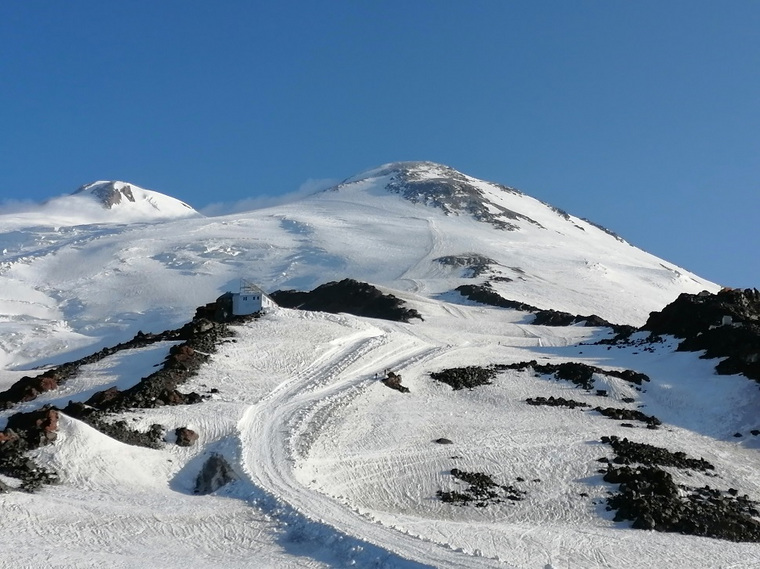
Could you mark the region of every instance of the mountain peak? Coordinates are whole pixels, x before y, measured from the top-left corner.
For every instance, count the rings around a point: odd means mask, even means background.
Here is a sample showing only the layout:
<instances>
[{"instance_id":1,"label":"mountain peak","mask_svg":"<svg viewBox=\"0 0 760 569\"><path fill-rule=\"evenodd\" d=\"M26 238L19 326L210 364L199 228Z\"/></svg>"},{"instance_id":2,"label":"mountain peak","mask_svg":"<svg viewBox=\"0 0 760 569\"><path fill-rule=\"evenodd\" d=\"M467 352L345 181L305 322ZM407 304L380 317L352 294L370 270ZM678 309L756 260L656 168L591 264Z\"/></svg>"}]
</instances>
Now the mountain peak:
<instances>
[{"instance_id":1,"label":"mountain peak","mask_svg":"<svg viewBox=\"0 0 760 569\"><path fill-rule=\"evenodd\" d=\"M125 200L134 203L135 197L132 191L132 186L124 182L112 181L113 182L103 181L99 181L86 184L75 191L72 195L89 193L96 197L105 208L109 209Z\"/></svg>"},{"instance_id":2,"label":"mountain peak","mask_svg":"<svg viewBox=\"0 0 760 569\"><path fill-rule=\"evenodd\" d=\"M134 203L135 199L130 184L118 181L97 181L92 183L83 185L75 191L72 195L89 193L96 197L106 209L109 209L125 200Z\"/></svg>"},{"instance_id":3,"label":"mountain peak","mask_svg":"<svg viewBox=\"0 0 760 569\"><path fill-rule=\"evenodd\" d=\"M119 224L160 222L178 219L204 217L188 204L164 194L141 188L133 184L119 181L102 181L102 180L83 185L74 192L49 199L41 203L31 204L11 214L0 216L0 227L3 229L40 226L45 227L69 227L94 224Z\"/></svg>"},{"instance_id":4,"label":"mountain peak","mask_svg":"<svg viewBox=\"0 0 760 569\"><path fill-rule=\"evenodd\" d=\"M106 181L102 180L83 185L71 194L48 202L51 206L56 205L63 210L69 210L75 201L95 223L114 222L118 223L155 221L191 217L201 217L200 213L186 203L167 195L155 191L144 189L136 185L121 181Z\"/></svg>"},{"instance_id":5,"label":"mountain peak","mask_svg":"<svg viewBox=\"0 0 760 569\"><path fill-rule=\"evenodd\" d=\"M488 223L499 229L514 230L518 228L517 222L523 221L536 225L540 224L511 206L520 204L506 203L504 196L526 197L516 189L506 186L477 179L462 173L449 166L429 161L390 162L347 179L333 189L338 191L352 187L370 184L382 186L388 192L397 194L413 203L419 203L443 210L448 215L469 215L480 221Z\"/></svg>"},{"instance_id":6,"label":"mountain peak","mask_svg":"<svg viewBox=\"0 0 760 569\"><path fill-rule=\"evenodd\" d=\"M343 182L343 184L387 176L399 175L423 178L446 178L464 175L453 168L446 165L429 161L398 161L384 164L374 168L369 169L349 178Z\"/></svg>"},{"instance_id":7,"label":"mountain peak","mask_svg":"<svg viewBox=\"0 0 760 569\"><path fill-rule=\"evenodd\" d=\"M127 207L168 214L169 217L183 217L182 213L192 214L199 214L191 206L174 198L161 193L141 188L135 185L120 181L96 181L82 186L72 193L73 196L82 195L91 195L106 209L112 209L116 207ZM181 214L176 216L175 212Z\"/></svg>"}]
</instances>

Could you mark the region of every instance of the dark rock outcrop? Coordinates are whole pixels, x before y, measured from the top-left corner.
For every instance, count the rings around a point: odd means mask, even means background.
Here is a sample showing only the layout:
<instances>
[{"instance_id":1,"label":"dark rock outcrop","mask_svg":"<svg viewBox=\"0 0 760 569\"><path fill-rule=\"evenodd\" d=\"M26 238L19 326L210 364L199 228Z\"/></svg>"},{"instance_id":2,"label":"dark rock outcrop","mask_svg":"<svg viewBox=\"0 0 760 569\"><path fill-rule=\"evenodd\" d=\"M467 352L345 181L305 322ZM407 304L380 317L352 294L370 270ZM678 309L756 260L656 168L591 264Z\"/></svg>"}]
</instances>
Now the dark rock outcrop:
<instances>
[{"instance_id":1,"label":"dark rock outcrop","mask_svg":"<svg viewBox=\"0 0 760 569\"><path fill-rule=\"evenodd\" d=\"M142 379L134 386L122 392L113 387L95 394L87 401L87 405L103 411L115 412L133 408L153 408L166 405L192 404L202 401L202 396L194 392L186 394L177 390L178 386L187 381L208 359L208 354L216 351L216 345L231 335L226 325L201 318L184 326L176 332L176 338L186 340L181 344L175 345L169 350L169 354L159 370Z\"/></svg>"},{"instance_id":2,"label":"dark rock outcrop","mask_svg":"<svg viewBox=\"0 0 760 569\"><path fill-rule=\"evenodd\" d=\"M591 327L609 327L618 334L630 334L636 329L632 326L613 324L596 315L585 316L572 314L551 309L541 309L525 303L506 299L493 290L489 282L479 285L461 285L454 290L470 300L497 307L512 309L536 314L532 324L548 326L567 326L581 324Z\"/></svg>"},{"instance_id":3,"label":"dark rock outcrop","mask_svg":"<svg viewBox=\"0 0 760 569\"><path fill-rule=\"evenodd\" d=\"M619 484L618 492L607 500L609 510L616 510L614 521L632 520L634 529L652 530L715 538L738 542L760 542L760 522L753 518L758 515L757 505L745 496L736 497L734 488L724 492L709 487L695 488L675 484L671 474L659 468L650 466L629 467L624 466L619 468L610 467L604 478L608 483Z\"/></svg>"},{"instance_id":4,"label":"dark rock outcrop","mask_svg":"<svg viewBox=\"0 0 760 569\"><path fill-rule=\"evenodd\" d=\"M41 394L56 389L69 378L76 374L81 364L73 362L47 370L41 374L36 376L24 376L13 384L4 392L0 393L0 405L6 408L10 408L17 403L30 401L35 399Z\"/></svg>"},{"instance_id":5,"label":"dark rock outcrop","mask_svg":"<svg viewBox=\"0 0 760 569\"><path fill-rule=\"evenodd\" d=\"M714 471L714 466L703 458L697 459L692 458L682 452L672 452L664 448L658 447L644 443L639 443L631 441L626 438L621 439L616 436L605 436L600 440L612 447L616 455L612 462L626 465L638 463L640 464L664 466L699 471Z\"/></svg>"},{"instance_id":6,"label":"dark rock outcrop","mask_svg":"<svg viewBox=\"0 0 760 569\"><path fill-rule=\"evenodd\" d=\"M7 422L6 431L10 431L19 436L25 438L30 447L33 448L54 442L57 437L57 431L59 418L59 414L58 410L52 407L46 406L38 410L26 413L17 413L9 417Z\"/></svg>"},{"instance_id":7,"label":"dark rock outcrop","mask_svg":"<svg viewBox=\"0 0 760 569\"><path fill-rule=\"evenodd\" d=\"M465 489L448 491L437 490L436 494L443 502L461 505L466 505L472 502L478 507L484 507L491 504L504 502L505 500L514 501L522 500L527 493L511 485L499 485L488 475L484 473L465 471L454 468L449 472L455 479L468 485Z\"/></svg>"},{"instance_id":8,"label":"dark rock outcrop","mask_svg":"<svg viewBox=\"0 0 760 569\"><path fill-rule=\"evenodd\" d=\"M652 313L643 328L657 334L670 334L682 339L678 351L705 351L704 358L726 358L715 367L719 374L741 374L760 382L760 292L756 289L723 289L715 295L705 292L695 295L684 293L661 311Z\"/></svg>"},{"instance_id":9,"label":"dark rock outcrop","mask_svg":"<svg viewBox=\"0 0 760 569\"><path fill-rule=\"evenodd\" d=\"M199 357L192 358L193 354L190 350L199 350L203 352L213 352L220 337L228 335L226 327L201 317L197 317L177 330L167 330L158 334L144 333L140 331L130 340L105 348L77 360L59 365L35 376L24 376L0 394L0 406L9 409L18 403L35 400L40 394L61 387L69 379L75 376L83 365L97 362L120 351L141 348L157 342L182 340L186 341L187 346L175 347L169 357L169 366L186 371L193 371L201 362ZM123 397L111 387L107 394L99 393L94 396L91 404L99 406L107 403L112 406Z\"/></svg>"},{"instance_id":10,"label":"dark rock outcrop","mask_svg":"<svg viewBox=\"0 0 760 569\"><path fill-rule=\"evenodd\" d=\"M505 308L534 313L540 310L534 306L520 302L506 299L493 290L489 282L482 285L462 285L454 289L466 298L470 300L491 306Z\"/></svg>"},{"instance_id":11,"label":"dark rock outcrop","mask_svg":"<svg viewBox=\"0 0 760 569\"><path fill-rule=\"evenodd\" d=\"M122 350L142 347L158 341L173 340L185 340L182 344L173 346L161 369L141 380L133 387L124 391L111 387L95 394L85 403L71 402L62 410L65 414L86 423L103 433L123 443L152 448L161 447L165 429L156 423L146 432L131 429L124 420L114 421L108 420L111 413L130 409L196 403L203 399L198 393L181 393L176 387L188 380L216 349L217 344L230 335L225 324L211 321L199 316L181 328L157 334L138 333L132 340L100 351L76 361L67 363L52 369L35 378L24 377L0 395L0 404L8 408L19 402L34 399L41 391L36 387L42 380L47 390L58 388L66 379L76 374L82 365L95 362ZM17 413L9 417L8 426L0 435L0 473L23 480L21 489L32 491L40 485L58 480L56 474L43 469L25 456L28 451L55 440L59 409L44 407L31 413Z\"/></svg>"},{"instance_id":12,"label":"dark rock outcrop","mask_svg":"<svg viewBox=\"0 0 760 569\"><path fill-rule=\"evenodd\" d=\"M537 222L528 217L487 199L482 190L472 183L472 179L447 166L430 163L402 162L389 165L387 174L391 174L391 178L386 187L388 191L396 193L410 201L441 209L446 213L455 215L468 214L478 221L484 222L503 230L514 230L518 227L514 222L520 220L539 226ZM517 190L501 185L493 185L506 193L519 194ZM438 175L432 176L432 171Z\"/></svg>"},{"instance_id":13,"label":"dark rock outcrop","mask_svg":"<svg viewBox=\"0 0 760 569\"><path fill-rule=\"evenodd\" d=\"M646 415L642 411L620 408L606 408L596 407L594 410L607 417L617 420L633 420L642 422L646 424L647 428L654 429L661 425L661 421L657 417Z\"/></svg>"},{"instance_id":14,"label":"dark rock outcrop","mask_svg":"<svg viewBox=\"0 0 760 569\"><path fill-rule=\"evenodd\" d=\"M495 367L499 370L513 369L524 370L531 368L538 373L551 374L557 379L567 380L590 391L594 386L593 373L615 377L640 386L645 381L650 381L648 375L631 370L607 370L579 362L565 362L558 364L540 364L534 360L526 362L521 362L510 364L500 364Z\"/></svg>"},{"instance_id":15,"label":"dark rock outcrop","mask_svg":"<svg viewBox=\"0 0 760 569\"><path fill-rule=\"evenodd\" d=\"M126 201L135 203L135 199L131 187L128 183L117 189L117 182L108 182L108 183L97 185L89 184L80 188L73 193L76 194L88 191L97 198L104 208L110 209L114 206Z\"/></svg>"},{"instance_id":16,"label":"dark rock outcrop","mask_svg":"<svg viewBox=\"0 0 760 569\"><path fill-rule=\"evenodd\" d=\"M139 431L128 426L127 422L123 420L113 421L109 419L109 413L82 403L71 402L61 411L66 415L86 423L100 432L122 443L147 448L161 448L164 435L164 427L159 424L154 424L146 431Z\"/></svg>"},{"instance_id":17,"label":"dark rock outcrop","mask_svg":"<svg viewBox=\"0 0 760 569\"><path fill-rule=\"evenodd\" d=\"M27 451L52 443L56 439L59 416L58 410L46 406L39 410L27 413L18 413L9 417L7 427L0 435L0 474L21 480L20 489L30 492L35 490L43 484L55 483L58 479L57 474L42 467L26 456Z\"/></svg>"},{"instance_id":18,"label":"dark rock outcrop","mask_svg":"<svg viewBox=\"0 0 760 569\"><path fill-rule=\"evenodd\" d=\"M467 253L458 255L449 255L436 258L434 261L446 266L465 269L467 278L474 278L493 270L493 266L498 264L496 261L488 257L475 253ZM511 279L504 277L500 278L508 283Z\"/></svg>"},{"instance_id":19,"label":"dark rock outcrop","mask_svg":"<svg viewBox=\"0 0 760 569\"><path fill-rule=\"evenodd\" d=\"M493 367L485 368L477 366L467 366L469 367L452 368L430 373L431 378L451 386L453 390L470 389L482 385L490 384L497 372Z\"/></svg>"},{"instance_id":20,"label":"dark rock outcrop","mask_svg":"<svg viewBox=\"0 0 760 569\"><path fill-rule=\"evenodd\" d=\"M760 292L756 289L724 289L715 294L704 292L697 294L683 293L673 302L658 312L652 312L642 329L658 334L669 334L681 338L692 338L708 330L714 326L721 326L726 316L731 318L730 324L760 323Z\"/></svg>"},{"instance_id":21,"label":"dark rock outcrop","mask_svg":"<svg viewBox=\"0 0 760 569\"><path fill-rule=\"evenodd\" d=\"M423 319L417 310L406 308L401 300L392 295L384 294L372 285L351 279L345 279L338 282L330 282L322 285L310 292L278 290L271 294L272 299L282 307L333 313L347 313L359 316L405 322L409 322L413 318Z\"/></svg>"},{"instance_id":22,"label":"dark rock outcrop","mask_svg":"<svg viewBox=\"0 0 760 569\"><path fill-rule=\"evenodd\" d=\"M214 492L229 483L238 479L232 468L223 456L213 453L204 464L197 477L194 490L195 494L206 495Z\"/></svg>"},{"instance_id":23,"label":"dark rock outcrop","mask_svg":"<svg viewBox=\"0 0 760 569\"><path fill-rule=\"evenodd\" d=\"M590 407L589 404L584 403L573 400L569 400L561 397L556 398L552 396L548 398L539 396L539 397L525 399L527 404L535 406L543 406L566 407L572 409Z\"/></svg>"},{"instance_id":24,"label":"dark rock outcrop","mask_svg":"<svg viewBox=\"0 0 760 569\"><path fill-rule=\"evenodd\" d=\"M182 446L187 447L192 446L198 440L199 436L196 432L186 427L179 427L175 429L176 443L178 446Z\"/></svg>"}]
</instances>

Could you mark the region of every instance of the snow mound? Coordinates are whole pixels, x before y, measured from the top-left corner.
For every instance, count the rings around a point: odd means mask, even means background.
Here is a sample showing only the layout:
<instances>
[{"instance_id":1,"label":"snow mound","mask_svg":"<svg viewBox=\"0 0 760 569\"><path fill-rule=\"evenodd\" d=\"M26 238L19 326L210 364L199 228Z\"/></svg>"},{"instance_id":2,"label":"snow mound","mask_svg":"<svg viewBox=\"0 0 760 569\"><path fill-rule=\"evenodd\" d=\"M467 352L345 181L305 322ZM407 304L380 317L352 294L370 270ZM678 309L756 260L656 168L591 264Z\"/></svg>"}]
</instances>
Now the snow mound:
<instances>
[{"instance_id":1,"label":"snow mound","mask_svg":"<svg viewBox=\"0 0 760 569\"><path fill-rule=\"evenodd\" d=\"M151 449L128 445L117 441L101 433L90 426L61 414L59 425L59 437L56 444L40 448L36 453L42 463L60 472L63 483L91 489L114 491L132 491L138 488L155 490L165 488L173 466L165 458Z\"/></svg>"}]
</instances>

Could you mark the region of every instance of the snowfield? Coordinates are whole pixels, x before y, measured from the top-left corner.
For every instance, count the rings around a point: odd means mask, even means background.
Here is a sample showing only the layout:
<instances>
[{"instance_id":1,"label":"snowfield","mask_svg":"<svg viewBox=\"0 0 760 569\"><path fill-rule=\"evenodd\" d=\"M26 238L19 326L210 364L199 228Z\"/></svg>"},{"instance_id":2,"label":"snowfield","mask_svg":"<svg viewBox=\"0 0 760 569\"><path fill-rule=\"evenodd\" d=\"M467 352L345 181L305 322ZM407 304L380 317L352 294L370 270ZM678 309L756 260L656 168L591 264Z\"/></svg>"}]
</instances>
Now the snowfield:
<instances>
[{"instance_id":1,"label":"snowfield","mask_svg":"<svg viewBox=\"0 0 760 569\"><path fill-rule=\"evenodd\" d=\"M410 302L427 316L424 323L402 324L354 317L278 309L257 321L236 329L236 342L226 342L185 389L206 392L211 385L220 389L207 403L127 413L134 426L191 427L201 435L197 445L186 449L168 443L161 451L125 446L74 420L64 420L59 441L36 452L39 458L62 473L62 483L31 496L18 492L0 496L8 531L3 537L7 562L15 565L49 563L135 567L151 565L137 552L148 550L161 567L202 566L213 561L232 567L376 566L407 567L748 567L760 561L760 545L626 529L628 523L613 523L603 501L612 486L601 481L597 459L611 454L598 438L614 434L703 457L715 465L719 478L674 470L685 484L737 488L753 497L760 496L758 444L750 438L737 441L731 434L751 423L750 411L760 403L757 385L742 377L715 377L709 362L662 347L653 353L633 354L634 348L579 345L605 334L597 328L552 328L539 345L540 329L524 324L524 313L479 307L437 305L428 301ZM607 399L566 382L514 371L499 374L492 384L458 392L430 378L428 372L456 366L530 360L583 361L609 368L635 361L653 380L639 391L622 380L606 377ZM451 468L488 473L501 483L516 484L527 493L525 500L480 508L442 503L435 491L457 488ZM590 410L528 406L526 397L561 396L590 403L645 409L665 422L662 429L627 428ZM212 496L193 496L194 477L210 452L223 453L241 479ZM702 407L719 393L721 404L742 401L746 407L732 414L705 416ZM404 395L387 387L374 377L388 369L398 372L412 392ZM674 370L688 371L688 381L672 381ZM42 543L24 541L41 530L47 537ZM440 436L453 440L453 446L433 443ZM622 403L622 397L636 397L636 404Z\"/></svg>"},{"instance_id":2,"label":"snowfield","mask_svg":"<svg viewBox=\"0 0 760 569\"><path fill-rule=\"evenodd\" d=\"M515 230L498 229L463 212L449 212L384 191L399 168L391 164L350 179L338 187L290 205L233 216L142 224L12 229L0 231L0 359L0 390L36 368L72 360L145 331L156 332L186 323L197 307L236 287L240 278L252 278L266 290L309 287L348 276L372 283L419 311L424 319L403 323L348 315L275 308L240 326L180 390L207 396L202 403L126 411L114 417L143 432L158 423L167 433L160 449L125 446L77 420L62 415L56 442L33 451L34 459L58 472L62 480L35 493L1 492L0 567L142 567L319 568L323 567L564 569L747 568L760 565L760 544L631 529L631 522L615 522L605 500L617 487L602 480L600 459L614 453L600 438L614 435L703 458L715 466L715 473L665 467L681 485L734 490L760 502L760 453L758 384L742 376L716 376L715 361L676 351L674 338L655 344L597 345L613 334L608 328L537 326L529 313L476 304L453 291L458 285L487 282L506 299L638 325L681 293L720 288L636 248L577 218L564 215L529 197L466 177L496 213L519 212ZM122 351L84 367L62 387L0 413L0 429L14 412L87 399L95 392L113 386L128 389L163 361L174 342L158 342L144 348ZM590 390L530 369L499 371L488 385L455 391L429 374L456 367L508 364L533 360L542 363L581 362L605 369L640 371L652 380L639 385L598 373ZM513 488L519 499L488 500L484 506L444 502L438 492L465 491L466 484L452 475L452 469L486 474L500 486ZM212 454L223 455L238 478L210 495L194 493L197 474ZM594 406L640 410L663 421L658 430L601 416ZM474 253L493 261L482 275L437 259ZM561 397L590 405L573 408L528 405L526 398ZM177 446L174 431L177 427L188 427L200 436L193 446ZM446 173L435 165L416 165L412 173L425 182ZM389 370L399 375L408 394L390 388L381 381ZM13 488L18 482L0 475L0 481ZM0 228L14 225L0 217Z\"/></svg>"},{"instance_id":3,"label":"snowfield","mask_svg":"<svg viewBox=\"0 0 760 569\"><path fill-rule=\"evenodd\" d=\"M505 231L465 213L448 212L428 204L412 202L384 189L393 176L386 174L340 185L290 204L231 216L107 224L91 221L86 225L19 227L19 216L0 215L0 367L60 362L53 354L79 355L124 340L139 331L159 331L188 321L197 308L229 290L237 291L241 278L248 278L269 292L279 289L311 289L326 282L348 277L433 298L450 293L456 286L489 280L496 291L507 299L582 315L596 314L613 323L639 325L682 292L717 291L720 287L628 244L578 218L560 213L531 197L467 177L478 198L506 210L522 212L526 219L511 220L518 229ZM447 265L438 259L476 253L492 261L483 276L468 278L469 269ZM422 176L433 166L412 163ZM119 211L103 210L119 219Z\"/></svg>"}]
</instances>

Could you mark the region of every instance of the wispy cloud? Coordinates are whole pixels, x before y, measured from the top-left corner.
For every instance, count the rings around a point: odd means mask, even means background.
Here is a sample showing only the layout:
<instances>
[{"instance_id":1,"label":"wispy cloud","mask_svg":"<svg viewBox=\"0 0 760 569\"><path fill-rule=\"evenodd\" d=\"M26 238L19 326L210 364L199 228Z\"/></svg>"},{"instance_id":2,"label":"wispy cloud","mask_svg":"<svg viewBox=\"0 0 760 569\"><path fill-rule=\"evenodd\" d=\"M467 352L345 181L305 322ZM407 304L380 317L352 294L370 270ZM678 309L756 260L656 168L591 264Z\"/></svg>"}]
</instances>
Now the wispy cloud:
<instances>
[{"instance_id":1,"label":"wispy cloud","mask_svg":"<svg viewBox=\"0 0 760 569\"><path fill-rule=\"evenodd\" d=\"M209 216L217 216L243 212L275 206L291 202L338 184L341 180L329 178L314 179L310 178L301 184L298 189L292 192L275 196L261 196L248 198L234 202L218 202L210 204L199 211L204 215Z\"/></svg>"},{"instance_id":2,"label":"wispy cloud","mask_svg":"<svg viewBox=\"0 0 760 569\"><path fill-rule=\"evenodd\" d=\"M0 215L14 214L40 210L42 206L41 202L37 202L30 200L15 200L11 199L9 200L4 200L0 201Z\"/></svg>"},{"instance_id":3,"label":"wispy cloud","mask_svg":"<svg viewBox=\"0 0 760 569\"><path fill-rule=\"evenodd\" d=\"M0 202L0 215L4 227L31 225L48 225L52 226L65 225L73 225L114 221L113 215L94 200L82 199L72 199L72 195L60 195L39 203L31 200L7 200Z\"/></svg>"}]
</instances>

